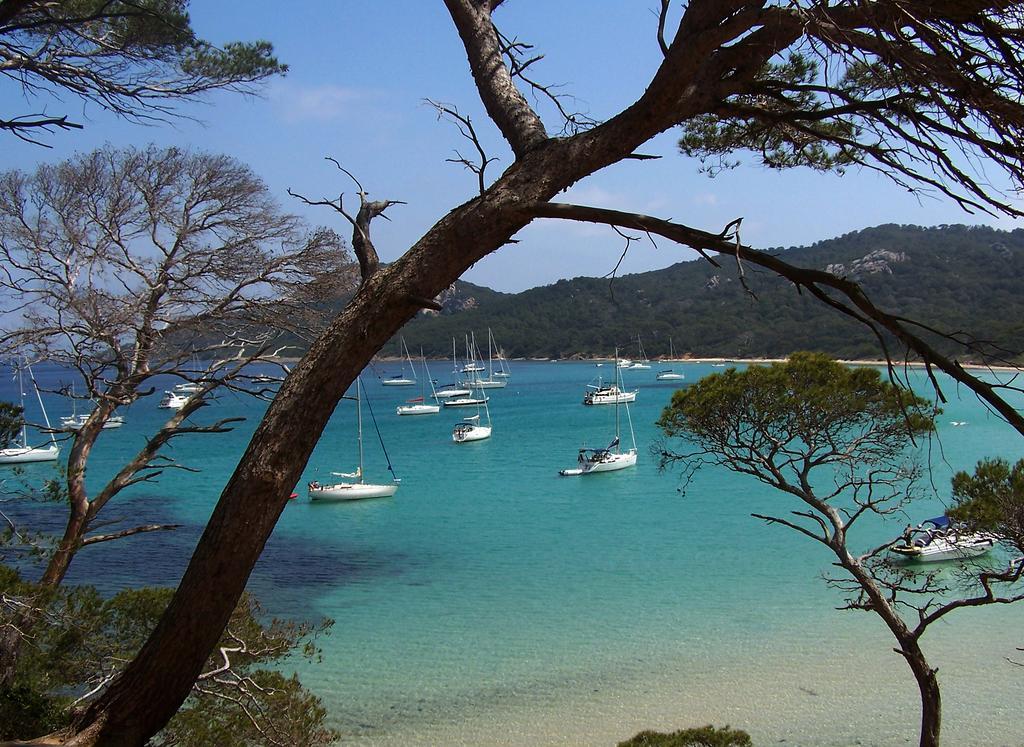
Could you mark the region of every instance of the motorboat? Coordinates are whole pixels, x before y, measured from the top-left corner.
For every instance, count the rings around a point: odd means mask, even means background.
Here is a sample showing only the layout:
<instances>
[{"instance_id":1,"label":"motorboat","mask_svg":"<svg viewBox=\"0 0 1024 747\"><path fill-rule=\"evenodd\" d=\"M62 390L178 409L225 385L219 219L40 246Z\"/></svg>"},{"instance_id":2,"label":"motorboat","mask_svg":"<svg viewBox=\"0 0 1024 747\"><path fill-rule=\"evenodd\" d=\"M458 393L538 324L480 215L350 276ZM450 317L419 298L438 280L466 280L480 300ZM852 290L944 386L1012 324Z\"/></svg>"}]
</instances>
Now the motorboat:
<instances>
[{"instance_id":1,"label":"motorboat","mask_svg":"<svg viewBox=\"0 0 1024 747\"><path fill-rule=\"evenodd\" d=\"M990 551L999 540L996 536L986 533L969 531L962 526L955 524L946 516L940 516L924 521L916 527L908 526L901 538L889 548L890 551L907 559L924 562L967 559L982 555Z\"/></svg>"},{"instance_id":2,"label":"motorboat","mask_svg":"<svg viewBox=\"0 0 1024 747\"><path fill-rule=\"evenodd\" d=\"M635 401L637 394L637 390L627 391L621 390L617 384L603 386L600 382L596 385L587 385L587 390L584 395L583 402L584 405L610 405L630 403Z\"/></svg>"},{"instance_id":3,"label":"motorboat","mask_svg":"<svg viewBox=\"0 0 1024 747\"><path fill-rule=\"evenodd\" d=\"M186 405L192 395L187 392L178 391L176 386L173 390L165 390L163 395L157 406L158 408L179 410Z\"/></svg>"},{"instance_id":4,"label":"motorboat","mask_svg":"<svg viewBox=\"0 0 1024 747\"><path fill-rule=\"evenodd\" d=\"M0 465L53 461L59 459L60 449L57 444L47 416L40 392L29 365L26 361L22 366L18 366L18 384L21 401L22 412L24 412L24 396L23 369L27 369L49 434L50 444L31 446L28 441L27 423L22 416L20 439L20 443L8 444L6 448L0 449Z\"/></svg>"},{"instance_id":5,"label":"motorboat","mask_svg":"<svg viewBox=\"0 0 1024 747\"><path fill-rule=\"evenodd\" d=\"M344 501L388 497L393 496L399 487L400 480L394 475L394 470L388 460L388 469L392 474L392 483L364 483L363 472L363 452L361 402L361 381L357 376L356 383L357 423L358 465L356 472L331 472L333 476L345 478L343 481L332 484L322 484L316 480L308 483L308 493L311 501Z\"/></svg>"}]
</instances>

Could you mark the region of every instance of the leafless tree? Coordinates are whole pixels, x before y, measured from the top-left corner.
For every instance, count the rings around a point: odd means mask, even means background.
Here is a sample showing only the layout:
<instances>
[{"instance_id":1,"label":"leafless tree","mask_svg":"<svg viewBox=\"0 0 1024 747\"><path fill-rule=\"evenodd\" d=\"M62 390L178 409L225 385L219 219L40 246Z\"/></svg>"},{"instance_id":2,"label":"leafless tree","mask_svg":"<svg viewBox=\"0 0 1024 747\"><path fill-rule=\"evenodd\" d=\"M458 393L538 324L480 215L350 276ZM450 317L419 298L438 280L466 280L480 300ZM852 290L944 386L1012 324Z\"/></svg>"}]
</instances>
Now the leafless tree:
<instances>
[{"instance_id":1,"label":"leafless tree","mask_svg":"<svg viewBox=\"0 0 1024 747\"><path fill-rule=\"evenodd\" d=\"M258 82L288 69L274 58L268 42L230 43L221 50L194 35L187 13L188 0L86 0L72 3L53 0L0 0L0 76L19 87L28 102L51 99L60 101L69 94L128 119L138 121L162 121L174 115L176 103L216 89L253 92ZM62 114L50 115L44 110L22 115L0 113L0 129L27 141L41 144L39 133L83 128Z\"/></svg>"},{"instance_id":2,"label":"leafless tree","mask_svg":"<svg viewBox=\"0 0 1024 747\"><path fill-rule=\"evenodd\" d=\"M983 169L1000 169L1013 186L1024 182L1020 146L1024 118L1020 4L977 0L938 3L817 1L793 2L691 0L679 11L664 1L650 37L664 57L635 101L612 118L563 137L554 137L516 84L523 65L507 63L510 37L498 32L492 17L502 0L443 0L463 45L485 111L511 150L508 167L478 195L442 216L399 260L366 275L353 300L309 349L272 404L225 489L166 614L137 658L84 715L69 738L70 744L139 744L163 725L185 697L220 635L253 567L335 404L370 358L406 321L474 263L510 241L518 231L537 218L593 220L631 228L619 214L598 208L551 205L557 194L587 176L628 158L656 135L682 125L685 151L710 159L748 147L770 167L875 168L911 189L935 191L968 208L1017 216L1021 211L984 176ZM665 233L681 245L767 265L828 304L878 330L887 330L930 366L946 371L1024 433L1024 421L997 389L930 348L911 322L874 306L855 282L800 270L743 245L735 230L704 231L671 221ZM655 217L630 216L641 228Z\"/></svg>"},{"instance_id":3,"label":"leafless tree","mask_svg":"<svg viewBox=\"0 0 1024 747\"><path fill-rule=\"evenodd\" d=\"M189 418L220 389L266 396L269 392L245 368L251 363L276 359L274 341L284 330L302 334L317 327L309 294L313 288L322 297L348 290L356 270L339 237L330 230L305 231L298 219L279 210L258 178L233 159L173 149L119 150L109 146L55 166L42 166L33 174L10 172L0 175L0 297L7 320L16 320L0 334L0 350L58 362L79 380L74 395L96 403L84 425L72 432L65 476L69 514L65 531L40 580L45 587L61 583L78 549L130 535L164 529L165 525L141 525L113 530L99 519L106 505L127 487L157 478L164 470L187 468L163 456L160 450L171 440L187 434L220 433L230 428L231 419L200 425ZM154 377L171 375L199 388L107 483L90 496L84 480L88 461L104 425L115 412L152 393Z\"/></svg>"}]
</instances>

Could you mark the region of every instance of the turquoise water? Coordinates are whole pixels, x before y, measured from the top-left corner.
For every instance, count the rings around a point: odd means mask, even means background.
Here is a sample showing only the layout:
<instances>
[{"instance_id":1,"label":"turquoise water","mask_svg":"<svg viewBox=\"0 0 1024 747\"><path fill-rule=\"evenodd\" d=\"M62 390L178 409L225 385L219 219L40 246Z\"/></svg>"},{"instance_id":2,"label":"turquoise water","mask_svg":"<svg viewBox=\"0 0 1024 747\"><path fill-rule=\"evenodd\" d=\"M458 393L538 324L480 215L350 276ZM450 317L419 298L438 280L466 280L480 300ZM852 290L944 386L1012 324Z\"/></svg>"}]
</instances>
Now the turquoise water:
<instances>
[{"instance_id":1,"label":"turquoise water","mask_svg":"<svg viewBox=\"0 0 1024 747\"><path fill-rule=\"evenodd\" d=\"M653 424L675 387L654 381L655 370L626 372L626 386L642 390L630 411L640 456L636 469L582 478L559 478L557 469L573 466L579 446L605 446L614 432L614 407L582 407L584 386L596 375L613 376L612 364L518 362L506 390L490 390L494 436L487 441L455 446L449 432L464 410L444 410L437 416L397 417L393 406L419 390L382 387L370 374L363 381L401 485L395 498L348 504L310 504L303 489L285 512L249 585L273 614L336 619L320 665L302 667L303 681L321 695L346 743L372 745L495 744L612 744L644 728L672 729L713 722L747 728L758 745L916 745L917 706L913 681L874 616L834 610L842 600L820 580L829 563L821 548L785 529L769 527L750 517L751 511L787 511L786 499L752 480L705 469L681 495L677 473L660 474L650 448L658 435ZM108 588L141 583L174 583L264 405L228 395L195 416L200 423L241 415L248 419L231 433L177 440L169 453L198 473L171 470L108 510L131 521L176 521L184 528L85 550L73 567L72 580L96 582ZM1017 716L1024 692L1024 670L1007 662L1024 643L1024 605L957 615L930 631L926 641L944 688L947 745L1023 745ZM937 494L885 527L876 523L852 540L867 546L941 510L952 470L970 469L981 456L1023 457L1024 440L966 395L950 387L936 440L927 444ZM157 394L129 409L125 428L104 432L88 477L94 485L136 449L168 412L156 409ZM341 403L299 483L355 468L354 406ZM366 478L386 479L386 465L365 408ZM720 369L695 363L678 366L689 382ZM45 386L59 378L58 371L36 370ZM436 362L432 373L445 382L445 363ZM51 418L71 411L51 403Z\"/></svg>"}]
</instances>

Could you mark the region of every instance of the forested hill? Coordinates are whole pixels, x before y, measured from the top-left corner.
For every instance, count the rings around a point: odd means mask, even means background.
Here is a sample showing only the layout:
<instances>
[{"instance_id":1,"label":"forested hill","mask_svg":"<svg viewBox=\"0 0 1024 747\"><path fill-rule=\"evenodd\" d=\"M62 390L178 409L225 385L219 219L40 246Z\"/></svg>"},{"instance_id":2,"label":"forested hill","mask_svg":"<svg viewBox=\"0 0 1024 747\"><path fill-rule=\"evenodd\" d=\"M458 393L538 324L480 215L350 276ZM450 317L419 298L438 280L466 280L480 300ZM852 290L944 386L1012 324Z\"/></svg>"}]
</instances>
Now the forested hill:
<instances>
[{"instance_id":1,"label":"forested hill","mask_svg":"<svg viewBox=\"0 0 1024 747\"><path fill-rule=\"evenodd\" d=\"M756 299L742 289L735 262L724 258L719 269L702 260L680 263L663 270L620 277L614 280L580 277L516 294L503 294L458 282L440 314L423 313L401 330L410 349L437 356L450 354L452 336L461 342L465 334L474 330L486 356L486 329L490 327L507 357L611 356L617 345L625 356L636 356L638 333L650 358L668 354L670 337L678 355L737 357L778 357L799 349L819 350L843 358L879 357L879 346L866 329L768 273L746 265L745 277ZM1015 354L1024 349L1024 230L1006 231L957 225L928 228L885 224L800 248L769 250L798 266L830 270L860 281L879 307L938 329L998 342ZM937 340L938 347L948 353L954 348ZM395 353L397 339L384 352Z\"/></svg>"}]
</instances>

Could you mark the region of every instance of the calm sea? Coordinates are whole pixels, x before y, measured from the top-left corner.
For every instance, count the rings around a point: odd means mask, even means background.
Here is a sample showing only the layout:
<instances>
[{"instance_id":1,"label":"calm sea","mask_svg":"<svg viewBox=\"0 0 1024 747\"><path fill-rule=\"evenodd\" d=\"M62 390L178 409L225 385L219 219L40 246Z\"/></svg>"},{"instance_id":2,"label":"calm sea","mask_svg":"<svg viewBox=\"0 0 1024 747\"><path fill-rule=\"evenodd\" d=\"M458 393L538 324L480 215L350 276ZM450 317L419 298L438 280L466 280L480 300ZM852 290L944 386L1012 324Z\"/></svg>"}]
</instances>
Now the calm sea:
<instances>
[{"instance_id":1,"label":"calm sea","mask_svg":"<svg viewBox=\"0 0 1024 747\"><path fill-rule=\"evenodd\" d=\"M320 665L298 664L304 681L322 697L346 743L364 745L610 745L645 728L668 730L711 723L746 728L758 745L916 745L918 710L914 682L876 617L836 610L842 599L820 579L829 567L823 549L785 529L765 526L750 513L795 509L786 498L750 479L706 469L681 494L678 474L660 473L650 449L658 435L654 423L677 384L655 382L656 370L625 372L625 385L641 391L629 412L640 456L637 468L612 474L562 478L557 470L574 466L578 447L606 445L615 431L614 407L582 407L583 387L598 376L613 377L613 363L513 362L508 388L489 391L493 438L455 446L449 432L464 411L443 409L439 416L397 417L394 407L419 389L385 387L368 371L363 415L367 479L386 479L386 465L367 406L371 408L402 486L394 498L347 504L310 504L304 483L356 468L355 405L344 401L335 413L249 585L274 615L335 619ZM185 525L178 532L147 535L85 550L73 566L71 580L104 587L175 583L224 483L266 405L228 394L194 416L199 423L239 416L247 418L229 434L186 437L174 442L167 453L197 473L171 469L108 508L108 516L135 522L168 521ZM943 683L945 745L1024 745L1019 714L1024 695L1024 669L1007 661L1024 658L1024 605L967 612L933 628L924 642ZM887 525L876 521L852 539L864 548L899 532L905 524L941 513L953 470L969 469L983 456L1024 457L1024 439L949 382L936 440L924 445L934 469L933 495ZM159 392L126 411L127 426L103 433L87 478L94 486L140 447L168 412L156 408ZM721 369L693 363L676 366L691 382ZM62 379L59 371L41 366L35 373L45 387ZM70 413L71 405L47 398L50 418ZM451 363L432 363L433 377L448 382ZM623 443L629 444L629 422L621 409ZM34 464L27 476L40 477L50 468ZM12 384L4 380L0 397L13 398Z\"/></svg>"}]
</instances>

